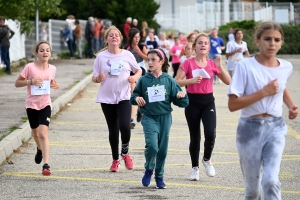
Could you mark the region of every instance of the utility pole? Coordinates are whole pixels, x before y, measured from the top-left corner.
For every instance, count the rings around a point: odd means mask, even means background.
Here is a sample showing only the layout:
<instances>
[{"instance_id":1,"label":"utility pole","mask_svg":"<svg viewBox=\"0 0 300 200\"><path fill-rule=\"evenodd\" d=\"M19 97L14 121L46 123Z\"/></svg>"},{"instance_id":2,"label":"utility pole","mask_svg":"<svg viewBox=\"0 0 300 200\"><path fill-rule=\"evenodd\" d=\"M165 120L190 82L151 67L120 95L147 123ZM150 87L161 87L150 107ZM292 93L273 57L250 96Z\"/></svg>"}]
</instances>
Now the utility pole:
<instances>
[{"instance_id":1,"label":"utility pole","mask_svg":"<svg viewBox=\"0 0 300 200\"><path fill-rule=\"evenodd\" d=\"M38 4L38 0L35 0L36 14L35 24L36 28L36 41L39 41L39 15Z\"/></svg>"}]
</instances>

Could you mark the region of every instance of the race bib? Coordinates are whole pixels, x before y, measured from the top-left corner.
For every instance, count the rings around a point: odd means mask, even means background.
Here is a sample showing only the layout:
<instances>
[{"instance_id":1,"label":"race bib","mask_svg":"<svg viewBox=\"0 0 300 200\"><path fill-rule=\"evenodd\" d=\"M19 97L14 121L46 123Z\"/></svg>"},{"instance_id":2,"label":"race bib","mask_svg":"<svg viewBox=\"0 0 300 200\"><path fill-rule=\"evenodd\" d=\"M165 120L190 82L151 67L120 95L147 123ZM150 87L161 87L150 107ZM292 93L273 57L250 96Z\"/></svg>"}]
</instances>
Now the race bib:
<instances>
[{"instance_id":1,"label":"race bib","mask_svg":"<svg viewBox=\"0 0 300 200\"><path fill-rule=\"evenodd\" d=\"M121 72L123 67L123 63L120 61L116 62L112 62L111 65L111 70L110 75L115 76L119 76Z\"/></svg>"},{"instance_id":2,"label":"race bib","mask_svg":"<svg viewBox=\"0 0 300 200\"><path fill-rule=\"evenodd\" d=\"M148 95L148 97L149 103L156 102L165 101L165 90L164 85L160 85L162 86L151 87L147 87Z\"/></svg>"},{"instance_id":3,"label":"race bib","mask_svg":"<svg viewBox=\"0 0 300 200\"><path fill-rule=\"evenodd\" d=\"M217 47L216 49L219 55L220 54L222 53L222 52L220 48L221 47Z\"/></svg>"},{"instance_id":4,"label":"race bib","mask_svg":"<svg viewBox=\"0 0 300 200\"><path fill-rule=\"evenodd\" d=\"M31 85L31 95L41 95L50 94L50 80L44 80L42 84L39 86L35 85Z\"/></svg>"}]
</instances>

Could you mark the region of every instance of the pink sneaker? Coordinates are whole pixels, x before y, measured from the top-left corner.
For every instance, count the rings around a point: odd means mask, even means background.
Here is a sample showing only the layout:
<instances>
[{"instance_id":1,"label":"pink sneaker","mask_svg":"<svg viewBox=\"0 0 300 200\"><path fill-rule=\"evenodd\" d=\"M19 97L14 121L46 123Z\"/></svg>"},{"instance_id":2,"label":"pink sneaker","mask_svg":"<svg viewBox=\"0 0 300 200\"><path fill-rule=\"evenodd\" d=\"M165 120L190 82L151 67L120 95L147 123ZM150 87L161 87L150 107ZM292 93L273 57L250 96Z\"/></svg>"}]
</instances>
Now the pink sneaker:
<instances>
[{"instance_id":1,"label":"pink sneaker","mask_svg":"<svg viewBox=\"0 0 300 200\"><path fill-rule=\"evenodd\" d=\"M125 167L129 170L133 169L134 166L133 161L133 157L129 156L129 154L125 154L127 155L122 156L125 164Z\"/></svg>"},{"instance_id":2,"label":"pink sneaker","mask_svg":"<svg viewBox=\"0 0 300 200\"><path fill-rule=\"evenodd\" d=\"M110 168L110 171L113 172L118 172L119 171L120 161L118 160L113 160L112 165Z\"/></svg>"}]
</instances>

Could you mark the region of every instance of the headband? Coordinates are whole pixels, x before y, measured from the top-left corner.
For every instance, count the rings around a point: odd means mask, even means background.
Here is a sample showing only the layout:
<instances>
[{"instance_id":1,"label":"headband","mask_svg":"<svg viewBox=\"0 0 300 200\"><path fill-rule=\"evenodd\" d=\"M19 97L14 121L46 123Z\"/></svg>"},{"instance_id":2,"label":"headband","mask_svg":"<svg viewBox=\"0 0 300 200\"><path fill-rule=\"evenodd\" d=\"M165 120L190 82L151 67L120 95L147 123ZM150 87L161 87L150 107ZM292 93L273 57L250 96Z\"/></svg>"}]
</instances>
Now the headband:
<instances>
[{"instance_id":1,"label":"headband","mask_svg":"<svg viewBox=\"0 0 300 200\"><path fill-rule=\"evenodd\" d=\"M165 57L163 52L159 49L153 49L156 51L160 54L163 59L164 61L165 59Z\"/></svg>"}]
</instances>

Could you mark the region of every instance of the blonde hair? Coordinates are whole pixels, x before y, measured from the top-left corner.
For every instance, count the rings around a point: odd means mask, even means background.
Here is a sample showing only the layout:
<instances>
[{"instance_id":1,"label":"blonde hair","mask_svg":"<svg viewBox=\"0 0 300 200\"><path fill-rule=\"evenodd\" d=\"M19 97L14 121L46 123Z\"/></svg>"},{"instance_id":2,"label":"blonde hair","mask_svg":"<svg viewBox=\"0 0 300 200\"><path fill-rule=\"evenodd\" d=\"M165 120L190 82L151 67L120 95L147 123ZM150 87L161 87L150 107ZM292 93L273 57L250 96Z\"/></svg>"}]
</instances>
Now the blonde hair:
<instances>
[{"instance_id":1,"label":"blonde hair","mask_svg":"<svg viewBox=\"0 0 300 200\"><path fill-rule=\"evenodd\" d=\"M37 41L36 44L35 42L32 48L32 50L31 50L33 55L37 55L35 54L38 53L38 50L41 44L45 44L49 45L50 51L51 52L52 52L51 47L48 41L44 40L39 40L41 41Z\"/></svg>"},{"instance_id":2,"label":"blonde hair","mask_svg":"<svg viewBox=\"0 0 300 200\"><path fill-rule=\"evenodd\" d=\"M198 34L195 39L193 43L192 47L195 53L196 53L195 47L198 39L201 37L206 37L208 40L208 45L210 49L210 40L208 34L207 34L203 32L202 32Z\"/></svg>"},{"instance_id":3,"label":"blonde hair","mask_svg":"<svg viewBox=\"0 0 300 200\"><path fill-rule=\"evenodd\" d=\"M110 31L115 30L117 30L120 38L120 44L122 43L123 37L120 31L116 26L113 25L111 26L105 31L104 35L104 39L105 43L104 48L103 48L99 51L95 53L95 57L96 56L100 53L108 49L107 38L110 32Z\"/></svg>"},{"instance_id":4,"label":"blonde hair","mask_svg":"<svg viewBox=\"0 0 300 200\"><path fill-rule=\"evenodd\" d=\"M184 47L184 50L186 50L186 49L190 44L193 49L193 43L189 42L187 42Z\"/></svg>"}]
</instances>

